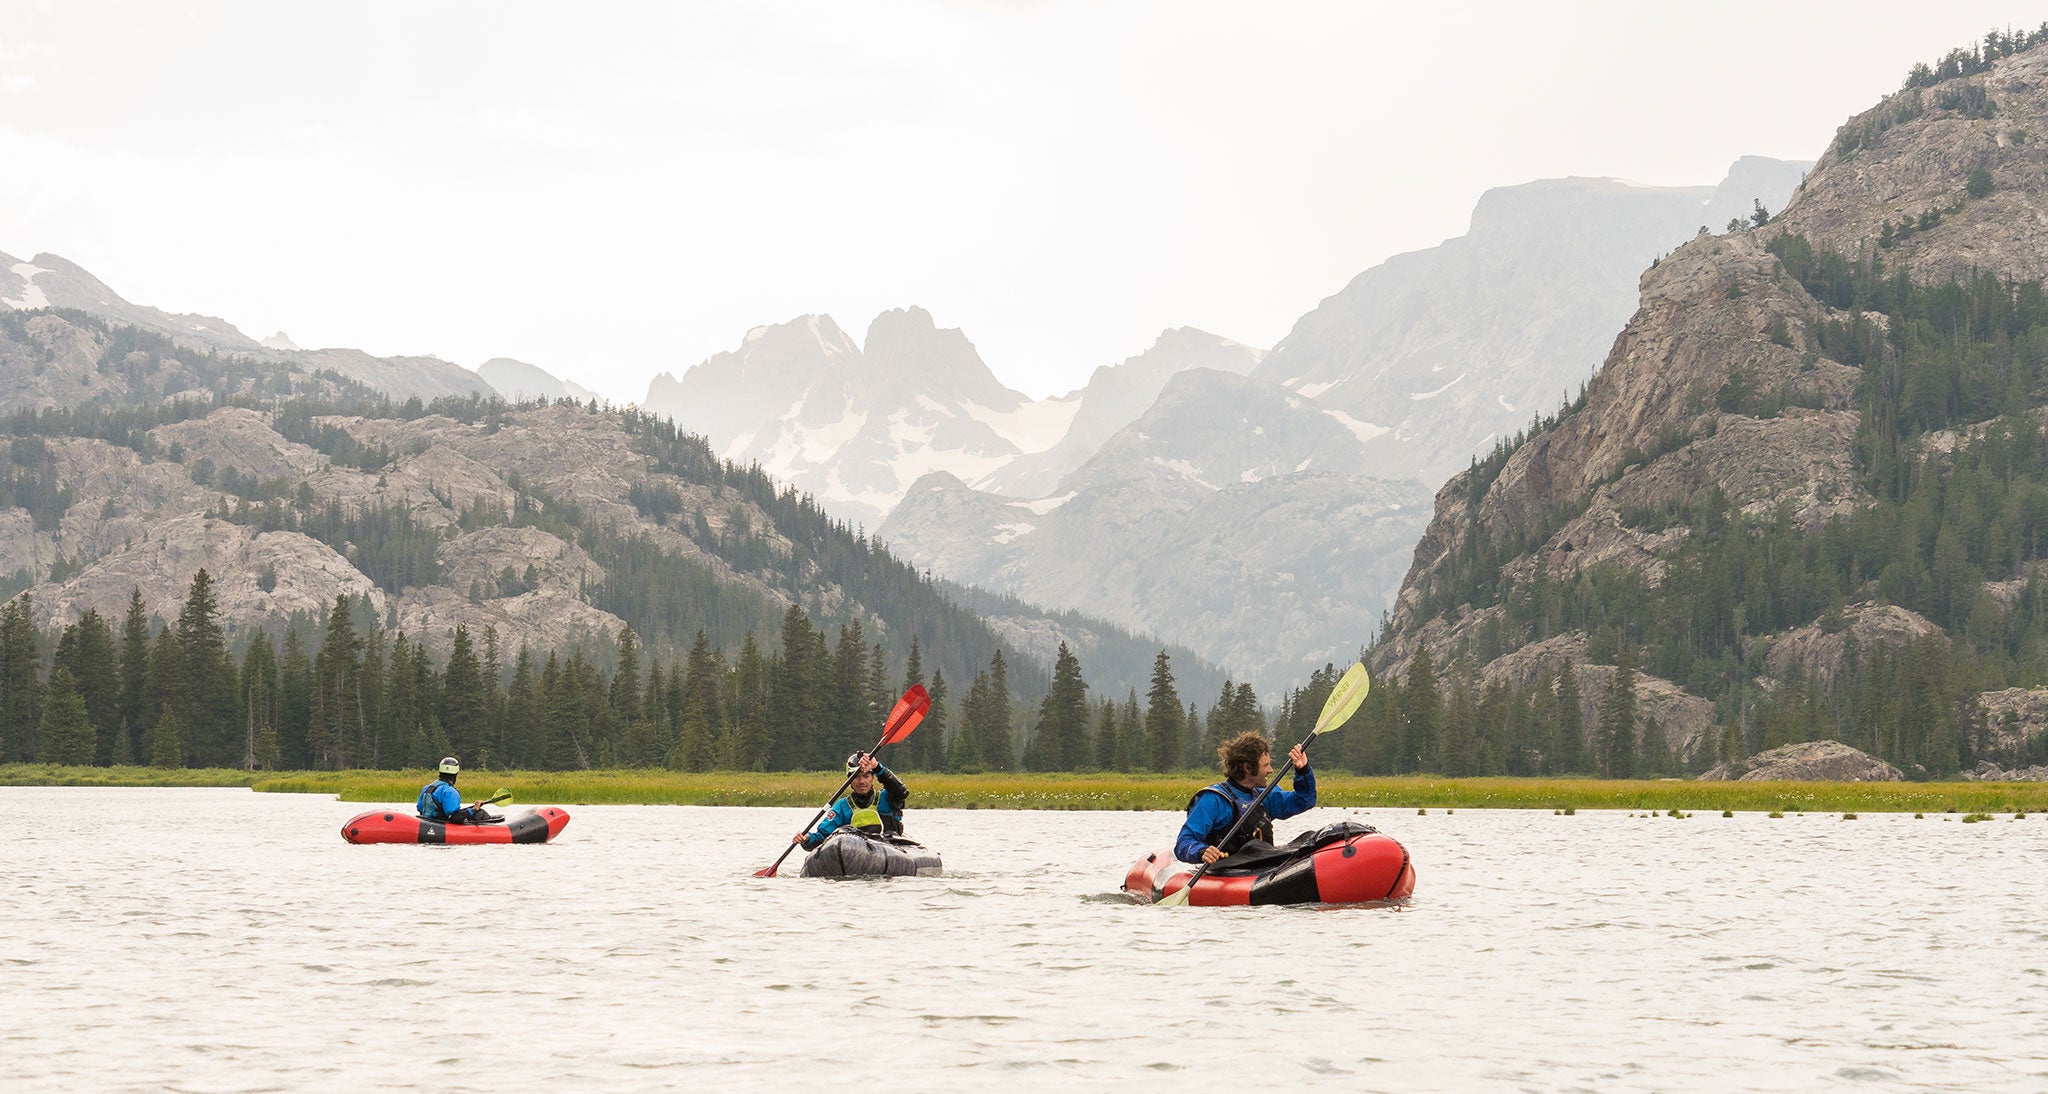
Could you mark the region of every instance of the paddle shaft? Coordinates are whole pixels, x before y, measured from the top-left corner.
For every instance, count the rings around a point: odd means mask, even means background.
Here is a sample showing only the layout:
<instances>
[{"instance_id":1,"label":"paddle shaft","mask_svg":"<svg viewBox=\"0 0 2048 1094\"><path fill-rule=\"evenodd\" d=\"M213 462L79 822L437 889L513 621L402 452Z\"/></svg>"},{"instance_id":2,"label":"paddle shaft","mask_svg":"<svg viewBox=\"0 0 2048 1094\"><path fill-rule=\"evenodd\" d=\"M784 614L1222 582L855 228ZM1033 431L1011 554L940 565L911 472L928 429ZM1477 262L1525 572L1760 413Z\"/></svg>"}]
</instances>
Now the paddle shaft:
<instances>
[{"instance_id":1,"label":"paddle shaft","mask_svg":"<svg viewBox=\"0 0 2048 1094\"><path fill-rule=\"evenodd\" d=\"M1260 792L1216 845L1219 850L1230 842L1237 833L1257 812L1267 797L1294 767L1290 752L1289 759ZM1213 863L1203 862L1192 874L1182 891L1191 894L1194 885L1206 874ZM1299 746L1305 751L1316 735L1313 731Z\"/></svg>"}]
</instances>

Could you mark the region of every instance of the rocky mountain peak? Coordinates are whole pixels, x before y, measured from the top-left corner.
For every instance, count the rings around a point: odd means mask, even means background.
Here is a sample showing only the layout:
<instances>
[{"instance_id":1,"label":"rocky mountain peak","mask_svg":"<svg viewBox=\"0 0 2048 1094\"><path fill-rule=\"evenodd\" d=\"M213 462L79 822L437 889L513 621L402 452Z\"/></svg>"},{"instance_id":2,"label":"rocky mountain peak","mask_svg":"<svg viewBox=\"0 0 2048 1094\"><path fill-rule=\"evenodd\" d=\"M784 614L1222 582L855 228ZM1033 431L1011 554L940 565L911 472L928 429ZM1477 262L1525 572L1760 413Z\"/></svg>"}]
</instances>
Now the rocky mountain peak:
<instances>
[{"instance_id":1,"label":"rocky mountain peak","mask_svg":"<svg viewBox=\"0 0 2048 1094\"><path fill-rule=\"evenodd\" d=\"M1904 268L1917 279L1942 279L1988 269L2022 281L2048 278L2048 213L2041 212L2048 193L2037 120L2048 113L2048 51L2038 47L2000 60L1978 74L1896 92L1845 122L1774 229L1804 234L1813 244L1853 255L1876 249L1893 269Z\"/></svg>"},{"instance_id":2,"label":"rocky mountain peak","mask_svg":"<svg viewBox=\"0 0 2048 1094\"><path fill-rule=\"evenodd\" d=\"M1254 375L1287 387L1382 430L1374 443L1382 475L1411 475L1432 486L1560 403L1591 374L1636 306L1638 276L1647 265L1706 226L1748 213L1758 199L1775 210L1798 183L1804 165L1746 156L1718 188L1641 186L1610 178L1549 179L1487 191L1476 206L1470 232L1430 249L1399 255L1362 273L1304 317L1258 366Z\"/></svg>"},{"instance_id":3,"label":"rocky mountain peak","mask_svg":"<svg viewBox=\"0 0 2048 1094\"><path fill-rule=\"evenodd\" d=\"M1913 776L1952 774L1974 749L2014 748L1980 725L1989 702L1965 689L1974 678L2009 680L1981 651L2036 640L2016 597L2032 581L2029 556L1957 548L2048 474L2027 436L2042 425L2039 355L2024 351L1996 369L1985 365L2041 331L2038 288L2017 283L2048 274L2048 170L2018 120L2048 115L2048 49L2034 48L1973 75L1900 91L1849 121L1786 205L1767 223L1698 234L1641 275L1637 304L1582 396L1445 484L1374 659L1382 672L1404 673L1421 647L1440 665L1464 657L1487 673L1544 645L1572 644L1596 663L1634 656L1716 713L1674 749L1680 756L1738 758L1804 737L1851 732ZM1841 681L1852 673L1857 691L1930 706L1880 733L1842 713ZM1980 468L1973 445L1994 453L2008 429L2026 454ZM1936 685L1913 674L1937 659L1949 676ZM1978 476L1984 493L1940 494ZM1855 543L1853 564L1821 545ZM1735 573L1773 574L1742 585Z\"/></svg>"},{"instance_id":4,"label":"rocky mountain peak","mask_svg":"<svg viewBox=\"0 0 2048 1094\"><path fill-rule=\"evenodd\" d=\"M942 403L970 403L996 411L1011 411L1029 400L1003 385L986 365L967 336L957 328L939 328L927 310L914 306L882 312L869 326L864 345L865 364L856 387L856 403L883 400L894 402L921 395Z\"/></svg>"}]
</instances>

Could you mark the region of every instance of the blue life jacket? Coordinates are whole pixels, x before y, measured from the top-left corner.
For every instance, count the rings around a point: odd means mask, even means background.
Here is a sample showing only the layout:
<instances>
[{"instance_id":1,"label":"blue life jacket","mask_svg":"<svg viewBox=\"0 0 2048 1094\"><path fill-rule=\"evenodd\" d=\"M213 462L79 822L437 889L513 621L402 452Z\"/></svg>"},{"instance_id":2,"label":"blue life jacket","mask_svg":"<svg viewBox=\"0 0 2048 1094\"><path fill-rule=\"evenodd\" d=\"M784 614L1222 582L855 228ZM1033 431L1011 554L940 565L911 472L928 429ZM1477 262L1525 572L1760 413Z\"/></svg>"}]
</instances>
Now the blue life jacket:
<instances>
[{"instance_id":1,"label":"blue life jacket","mask_svg":"<svg viewBox=\"0 0 2048 1094\"><path fill-rule=\"evenodd\" d=\"M1257 807L1256 815L1239 827L1240 821L1246 810L1253 808L1251 802L1258 794L1252 791L1249 797L1240 797L1247 792L1226 782L1202 788L1190 799L1187 808L1193 809L1197 798L1206 793L1220 797L1230 808L1229 822L1214 830L1209 841L1227 854L1233 853L1246 842L1256 839L1271 844L1274 839L1273 820L1262 801ZM1234 828L1236 832L1227 845L1216 843Z\"/></svg>"},{"instance_id":2,"label":"blue life jacket","mask_svg":"<svg viewBox=\"0 0 2048 1094\"><path fill-rule=\"evenodd\" d=\"M1175 856L1183 861L1197 862L1206 847L1217 845L1238 821L1262 788L1248 789L1226 781L1202 788L1189 800L1187 818L1175 840ZM1260 804L1258 817L1251 818L1221 850L1227 854L1235 853L1246 841L1256 838L1269 843L1274 841L1272 820L1292 817L1313 808L1316 802L1315 780L1311 770L1301 769L1294 772L1294 790L1273 789Z\"/></svg>"},{"instance_id":3,"label":"blue life jacket","mask_svg":"<svg viewBox=\"0 0 2048 1094\"><path fill-rule=\"evenodd\" d=\"M438 778L422 788L416 806L417 814L428 821L447 822L463 809L460 795L452 785Z\"/></svg>"}]
</instances>

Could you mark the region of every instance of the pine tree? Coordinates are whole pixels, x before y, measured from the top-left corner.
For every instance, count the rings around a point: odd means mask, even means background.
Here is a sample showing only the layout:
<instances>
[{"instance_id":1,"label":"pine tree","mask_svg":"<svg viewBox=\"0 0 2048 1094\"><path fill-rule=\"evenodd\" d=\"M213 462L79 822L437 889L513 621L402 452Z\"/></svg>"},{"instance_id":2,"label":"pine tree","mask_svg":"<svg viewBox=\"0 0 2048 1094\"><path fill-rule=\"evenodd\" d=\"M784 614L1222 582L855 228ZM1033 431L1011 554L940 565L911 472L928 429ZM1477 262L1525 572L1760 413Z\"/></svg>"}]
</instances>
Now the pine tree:
<instances>
[{"instance_id":1,"label":"pine tree","mask_svg":"<svg viewBox=\"0 0 2048 1094\"><path fill-rule=\"evenodd\" d=\"M486 708L485 721L488 739L486 745L494 756L506 756L506 760L500 762L501 766L511 766L505 738L505 698L506 670L503 660L503 652L495 625L486 625L483 634L483 655L480 667L485 688Z\"/></svg>"},{"instance_id":2,"label":"pine tree","mask_svg":"<svg viewBox=\"0 0 2048 1094\"><path fill-rule=\"evenodd\" d=\"M239 678L248 754L244 759L254 768L273 770L279 766L281 757L276 726L280 719L279 684L275 650L268 635L258 632L252 639L244 655Z\"/></svg>"},{"instance_id":3,"label":"pine tree","mask_svg":"<svg viewBox=\"0 0 2048 1094\"><path fill-rule=\"evenodd\" d=\"M768 665L761 655L751 632L744 639L736 672L734 696L737 706L732 716L734 731L728 762L731 769L743 771L767 770L770 745L768 721L769 698Z\"/></svg>"},{"instance_id":4,"label":"pine tree","mask_svg":"<svg viewBox=\"0 0 2048 1094\"><path fill-rule=\"evenodd\" d=\"M814 648L819 638L800 605L791 604L785 613L782 628L782 653L769 672L769 703L766 720L770 738L765 762L767 770L799 770L823 766L828 743L820 740L820 694L827 683L823 673L813 664Z\"/></svg>"},{"instance_id":5,"label":"pine tree","mask_svg":"<svg viewBox=\"0 0 2048 1094\"><path fill-rule=\"evenodd\" d=\"M1451 777L1469 776L1476 773L1478 702L1475 694L1476 672L1469 656L1461 655L1452 662L1446 674L1449 693L1432 770Z\"/></svg>"},{"instance_id":6,"label":"pine tree","mask_svg":"<svg viewBox=\"0 0 2048 1094\"><path fill-rule=\"evenodd\" d=\"M116 754L110 762L119 765L131 764L141 758L133 750L147 740L151 723L146 691L148 674L149 626L139 587L133 587L129 604L123 620L120 641L118 718L127 738L129 748L127 754Z\"/></svg>"},{"instance_id":7,"label":"pine tree","mask_svg":"<svg viewBox=\"0 0 2048 1094\"><path fill-rule=\"evenodd\" d=\"M887 716L901 694L890 689L886 665L886 652L882 643L876 642L871 646L868 659L868 674L866 688L869 715L863 748L872 747L873 742L882 732Z\"/></svg>"},{"instance_id":8,"label":"pine tree","mask_svg":"<svg viewBox=\"0 0 2048 1094\"><path fill-rule=\"evenodd\" d=\"M988 705L987 696L989 688L988 673L984 670L977 674L968 691L962 712L961 725L949 749L949 771L963 773L979 773L989 770L982 743L985 731L983 725Z\"/></svg>"},{"instance_id":9,"label":"pine tree","mask_svg":"<svg viewBox=\"0 0 2048 1094\"><path fill-rule=\"evenodd\" d=\"M831 695L828 709L831 737L830 758L841 759L853 752L870 746L876 734L868 731L869 722L879 725L879 717L871 717L866 689L868 649L860 622L856 621L841 627L832 660Z\"/></svg>"},{"instance_id":10,"label":"pine tree","mask_svg":"<svg viewBox=\"0 0 2048 1094\"><path fill-rule=\"evenodd\" d=\"M613 712L623 725L637 719L640 708L641 667L638 639L631 626L626 626L619 631L616 644L616 666L611 680L608 698Z\"/></svg>"},{"instance_id":11,"label":"pine tree","mask_svg":"<svg viewBox=\"0 0 2048 1094\"><path fill-rule=\"evenodd\" d=\"M1213 755L1223 742L1236 735L1236 714L1234 705L1235 683L1226 676L1217 700L1210 709L1206 730L1203 736L1202 752L1204 757Z\"/></svg>"},{"instance_id":12,"label":"pine tree","mask_svg":"<svg viewBox=\"0 0 2048 1094\"><path fill-rule=\"evenodd\" d=\"M1640 753L1639 774L1644 777L1657 777L1671 774L1674 768L1667 738L1659 720L1650 717L1644 725L1641 735L1642 743Z\"/></svg>"},{"instance_id":13,"label":"pine tree","mask_svg":"<svg viewBox=\"0 0 2048 1094\"><path fill-rule=\"evenodd\" d=\"M195 572L176 624L186 680L180 694L183 704L178 713L187 756L200 766L237 766L243 752L241 727L236 716L236 683L210 575L203 567Z\"/></svg>"},{"instance_id":14,"label":"pine tree","mask_svg":"<svg viewBox=\"0 0 2048 1094\"><path fill-rule=\"evenodd\" d=\"M166 625L156 633L147 657L149 673L145 686L145 698L148 708L157 712L157 718L152 724L150 741L140 743L153 760L157 754L153 738L155 726L161 724L163 711L168 707L182 735L177 747L181 767L187 751L182 740L183 726L175 717L177 711L185 707L189 686L183 654L175 631Z\"/></svg>"},{"instance_id":15,"label":"pine tree","mask_svg":"<svg viewBox=\"0 0 2048 1094\"><path fill-rule=\"evenodd\" d=\"M543 684L547 691L543 701L545 732L549 742L548 767L557 770L589 769L592 765L589 743L591 696L586 693L595 678L595 672L584 659L581 651L575 651L566 665L557 665L554 656L550 656L550 671L543 674Z\"/></svg>"},{"instance_id":16,"label":"pine tree","mask_svg":"<svg viewBox=\"0 0 2048 1094\"><path fill-rule=\"evenodd\" d=\"M718 704L718 675L707 635L700 629L696 635L687 663L679 734L683 765L687 770L699 772L710 770L715 766L719 751L718 727L722 719Z\"/></svg>"},{"instance_id":17,"label":"pine tree","mask_svg":"<svg viewBox=\"0 0 2048 1094\"><path fill-rule=\"evenodd\" d=\"M309 733L313 764L323 769L341 769L359 761L357 750L363 739L362 727L360 642L354 629L349 596L339 593L328 617L323 644L313 660L313 685L316 719Z\"/></svg>"},{"instance_id":18,"label":"pine tree","mask_svg":"<svg viewBox=\"0 0 2048 1094\"><path fill-rule=\"evenodd\" d=\"M41 718L42 698L41 665L30 594L23 593L0 608L0 762L37 760L38 756L37 729Z\"/></svg>"},{"instance_id":19,"label":"pine tree","mask_svg":"<svg viewBox=\"0 0 2048 1094\"><path fill-rule=\"evenodd\" d=\"M1230 705L1231 715L1237 732L1252 730L1265 733L1267 728L1255 691L1249 682L1242 682L1237 685Z\"/></svg>"},{"instance_id":20,"label":"pine tree","mask_svg":"<svg viewBox=\"0 0 2048 1094\"><path fill-rule=\"evenodd\" d=\"M1114 769L1121 772L1132 772L1149 768L1150 752L1146 736L1144 715L1139 705L1136 691L1133 687L1128 691L1126 700L1119 712L1118 743Z\"/></svg>"},{"instance_id":21,"label":"pine tree","mask_svg":"<svg viewBox=\"0 0 2048 1094\"><path fill-rule=\"evenodd\" d=\"M1007 685L1007 665L999 648L993 655L990 663L986 718L982 740L983 760L988 770L1006 772L1015 770L1017 763L1012 694Z\"/></svg>"},{"instance_id":22,"label":"pine tree","mask_svg":"<svg viewBox=\"0 0 2048 1094\"><path fill-rule=\"evenodd\" d=\"M95 609L87 609L75 623L64 629L59 641L53 668L68 668L85 705L95 741L93 762L102 765L113 763L115 740L120 730L120 680L117 662L117 649L111 628Z\"/></svg>"},{"instance_id":23,"label":"pine tree","mask_svg":"<svg viewBox=\"0 0 2048 1094\"><path fill-rule=\"evenodd\" d=\"M1185 730L1185 718L1174 682L1167 652L1162 648L1155 658L1150 684L1144 732L1149 751L1148 759L1151 770L1162 772L1170 770L1180 761Z\"/></svg>"},{"instance_id":24,"label":"pine tree","mask_svg":"<svg viewBox=\"0 0 2048 1094\"><path fill-rule=\"evenodd\" d=\"M540 726L540 705L531 652L523 643L514 659L512 677L506 692L503 734L507 753L506 765L516 768L540 768L545 765Z\"/></svg>"},{"instance_id":25,"label":"pine tree","mask_svg":"<svg viewBox=\"0 0 2048 1094\"><path fill-rule=\"evenodd\" d=\"M1585 774L1593 770L1586 757L1587 734L1582 696L1573 662L1566 660L1559 670L1556 687L1557 703L1557 761L1551 768L1551 773Z\"/></svg>"},{"instance_id":26,"label":"pine tree","mask_svg":"<svg viewBox=\"0 0 2048 1094\"><path fill-rule=\"evenodd\" d=\"M930 769L936 771L954 771L948 747L949 709L947 702L949 692L941 669L935 668L928 691L931 707L918 732L928 734L926 758Z\"/></svg>"},{"instance_id":27,"label":"pine tree","mask_svg":"<svg viewBox=\"0 0 2048 1094\"><path fill-rule=\"evenodd\" d=\"M383 747L405 767L433 766L439 759L425 730L425 719L420 700L416 659L425 656L425 650L417 650L401 629L394 637L391 644L381 709L383 717L380 739Z\"/></svg>"},{"instance_id":28,"label":"pine tree","mask_svg":"<svg viewBox=\"0 0 2048 1094\"><path fill-rule=\"evenodd\" d=\"M66 765L91 765L95 759L95 738L85 702L78 692L75 680L68 668L58 666L49 678L38 737L41 762Z\"/></svg>"},{"instance_id":29,"label":"pine tree","mask_svg":"<svg viewBox=\"0 0 2048 1094\"><path fill-rule=\"evenodd\" d=\"M167 702L163 707L151 735L151 768L172 769L184 767L180 728L175 713Z\"/></svg>"},{"instance_id":30,"label":"pine tree","mask_svg":"<svg viewBox=\"0 0 2048 1094\"><path fill-rule=\"evenodd\" d=\"M312 663L306 654L296 629L286 631L279 666L279 720L277 728L282 766L294 769L303 769L312 767L309 739L312 705Z\"/></svg>"},{"instance_id":31,"label":"pine tree","mask_svg":"<svg viewBox=\"0 0 2048 1094\"><path fill-rule=\"evenodd\" d=\"M451 640L450 651L439 694L438 721L456 755L464 757L480 769L490 767L494 759L483 747L490 731L486 720L489 706L483 675L466 625L458 624Z\"/></svg>"},{"instance_id":32,"label":"pine tree","mask_svg":"<svg viewBox=\"0 0 2048 1094\"><path fill-rule=\"evenodd\" d=\"M1443 706L1433 661L1426 647L1420 647L1412 660L1402 694L1405 705L1402 721L1401 748L1394 758L1394 773L1421 772L1437 750L1443 716Z\"/></svg>"},{"instance_id":33,"label":"pine tree","mask_svg":"<svg viewBox=\"0 0 2048 1094\"><path fill-rule=\"evenodd\" d=\"M1037 762L1026 764L1030 769L1044 771L1076 771L1088 762L1087 724L1089 715L1085 683L1078 660L1063 640L1058 647L1051 686L1040 706L1037 730L1026 758Z\"/></svg>"},{"instance_id":34,"label":"pine tree","mask_svg":"<svg viewBox=\"0 0 2048 1094\"><path fill-rule=\"evenodd\" d=\"M1120 746L1118 727L1117 706L1113 699L1104 698L1099 703L1096 723L1095 738L1094 764L1097 769L1105 771L1116 771Z\"/></svg>"},{"instance_id":35,"label":"pine tree","mask_svg":"<svg viewBox=\"0 0 2048 1094\"><path fill-rule=\"evenodd\" d=\"M1635 674L1633 658L1625 648L1617 656L1615 672L1599 705L1596 734L1598 744L1601 777L1630 779L1635 776L1637 760Z\"/></svg>"}]
</instances>

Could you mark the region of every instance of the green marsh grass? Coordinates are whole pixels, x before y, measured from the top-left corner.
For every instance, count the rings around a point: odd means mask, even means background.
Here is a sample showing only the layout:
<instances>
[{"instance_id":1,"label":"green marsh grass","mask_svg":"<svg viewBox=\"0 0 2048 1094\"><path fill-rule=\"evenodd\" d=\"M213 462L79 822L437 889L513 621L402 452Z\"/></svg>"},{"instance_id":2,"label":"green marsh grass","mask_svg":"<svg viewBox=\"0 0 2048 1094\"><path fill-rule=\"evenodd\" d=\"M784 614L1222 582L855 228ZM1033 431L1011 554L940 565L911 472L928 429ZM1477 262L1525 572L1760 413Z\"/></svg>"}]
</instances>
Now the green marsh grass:
<instances>
[{"instance_id":1,"label":"green marsh grass","mask_svg":"<svg viewBox=\"0 0 2048 1094\"><path fill-rule=\"evenodd\" d=\"M1908 812L2011 813L2048 811L2048 783L1874 783L1712 782L1525 778L1365 777L1331 774L1318 776L1319 803L1326 807L1428 809L1503 808L1540 809L1572 815L1580 808L1657 813L1710 809L1725 812ZM515 804L661 804L818 807L842 783L843 773L674 772L665 770L477 771L465 773L463 792L481 796L502 785L512 790ZM1216 781L1214 773L1140 774L1090 773L939 775L905 771L913 808L1181 810L1198 787ZM216 769L106 768L0 764L0 786L186 786L249 787L260 792L329 794L350 802L412 802L431 771L254 772Z\"/></svg>"}]
</instances>

